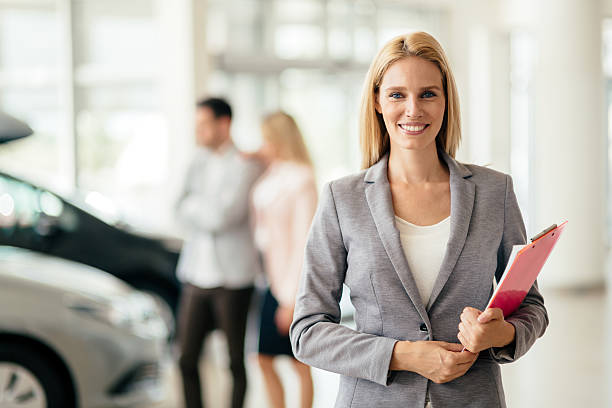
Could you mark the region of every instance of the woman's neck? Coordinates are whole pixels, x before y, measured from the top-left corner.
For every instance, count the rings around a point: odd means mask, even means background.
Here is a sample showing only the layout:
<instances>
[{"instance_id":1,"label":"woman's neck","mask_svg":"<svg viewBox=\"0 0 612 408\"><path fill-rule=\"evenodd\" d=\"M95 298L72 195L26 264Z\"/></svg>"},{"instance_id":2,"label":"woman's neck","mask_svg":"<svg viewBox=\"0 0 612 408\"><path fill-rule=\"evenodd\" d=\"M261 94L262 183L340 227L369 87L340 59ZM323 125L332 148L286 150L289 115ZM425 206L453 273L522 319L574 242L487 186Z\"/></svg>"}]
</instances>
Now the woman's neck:
<instances>
[{"instance_id":1,"label":"woman's neck","mask_svg":"<svg viewBox=\"0 0 612 408\"><path fill-rule=\"evenodd\" d=\"M418 151L409 149L403 149L391 146L388 167L388 178L391 183L416 184L443 182L448 181L449 175L448 169L442 164L439 158L435 144L432 144L430 148Z\"/></svg>"}]
</instances>

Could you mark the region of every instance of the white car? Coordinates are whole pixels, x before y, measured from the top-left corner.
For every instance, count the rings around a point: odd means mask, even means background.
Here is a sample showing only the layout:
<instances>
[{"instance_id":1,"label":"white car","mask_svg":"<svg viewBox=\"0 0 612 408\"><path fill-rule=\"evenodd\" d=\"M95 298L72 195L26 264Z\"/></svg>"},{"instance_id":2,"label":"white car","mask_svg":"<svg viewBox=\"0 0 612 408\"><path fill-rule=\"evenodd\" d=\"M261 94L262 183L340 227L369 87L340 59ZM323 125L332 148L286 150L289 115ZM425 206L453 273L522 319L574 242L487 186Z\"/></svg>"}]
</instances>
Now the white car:
<instances>
[{"instance_id":1,"label":"white car","mask_svg":"<svg viewBox=\"0 0 612 408\"><path fill-rule=\"evenodd\" d=\"M109 274L88 266L13 247L0 246L0 408L58 408L149 407L165 399L166 387L163 373L167 364L167 328L152 297L136 290Z\"/></svg>"}]
</instances>

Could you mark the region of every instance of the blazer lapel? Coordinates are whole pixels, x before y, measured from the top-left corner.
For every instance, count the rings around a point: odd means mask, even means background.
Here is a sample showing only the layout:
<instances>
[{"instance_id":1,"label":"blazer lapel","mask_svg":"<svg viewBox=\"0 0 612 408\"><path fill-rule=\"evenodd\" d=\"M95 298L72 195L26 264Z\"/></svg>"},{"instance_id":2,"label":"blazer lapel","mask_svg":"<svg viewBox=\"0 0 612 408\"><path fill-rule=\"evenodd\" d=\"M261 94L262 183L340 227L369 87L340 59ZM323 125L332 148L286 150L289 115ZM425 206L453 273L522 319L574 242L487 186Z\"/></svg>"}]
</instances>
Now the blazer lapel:
<instances>
[{"instance_id":1,"label":"blazer lapel","mask_svg":"<svg viewBox=\"0 0 612 408\"><path fill-rule=\"evenodd\" d=\"M472 174L466 167L457 162L443 151L439 149L438 152L447 164L450 174L451 210L451 228L450 235L446 250L438 276L435 283L426 309L429 310L440 294L455 266L466 241L467 236L474 204L475 192L475 184L469 179Z\"/></svg>"},{"instance_id":2,"label":"blazer lapel","mask_svg":"<svg viewBox=\"0 0 612 408\"><path fill-rule=\"evenodd\" d=\"M398 276L403 286L422 319L429 325L429 321L427 313L416 284L411 273L402 248L398 230L395 226L395 215L393 207L391 193L387 175L388 155L382 158L366 172L364 180L366 184L365 189L366 199L375 223L378 232L386 252L391 261Z\"/></svg>"}]
</instances>

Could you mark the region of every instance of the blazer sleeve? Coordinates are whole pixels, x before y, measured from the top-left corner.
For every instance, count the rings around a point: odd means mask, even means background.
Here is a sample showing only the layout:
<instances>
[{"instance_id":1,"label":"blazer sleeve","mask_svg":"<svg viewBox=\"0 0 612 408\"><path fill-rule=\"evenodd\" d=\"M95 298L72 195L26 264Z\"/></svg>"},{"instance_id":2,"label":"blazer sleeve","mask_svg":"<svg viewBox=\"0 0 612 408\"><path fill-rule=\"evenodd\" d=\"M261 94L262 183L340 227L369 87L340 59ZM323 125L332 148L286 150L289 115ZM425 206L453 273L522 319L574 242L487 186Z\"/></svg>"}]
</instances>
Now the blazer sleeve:
<instances>
[{"instance_id":1,"label":"blazer sleeve","mask_svg":"<svg viewBox=\"0 0 612 408\"><path fill-rule=\"evenodd\" d=\"M347 251L344 244L333 195L331 182L324 187L318 209L315 215L306 245L302 274L297 296L293 322L290 331L291 342L296 358L308 365L348 376L366 379L384 385L388 385L389 366L394 345L397 340L358 332L340 324L341 313L339 305L347 266Z\"/></svg>"},{"instance_id":2,"label":"blazer sleeve","mask_svg":"<svg viewBox=\"0 0 612 408\"><path fill-rule=\"evenodd\" d=\"M502 348L491 348L490 352L493 359L499 363L506 363L515 361L526 353L539 337L543 335L548 325L549 321L543 298L538 289L538 285L536 281L517 310L505 319L515 327L515 341ZM526 231L513 188L511 176L506 176L506 188L503 235L498 252L498 265L495 278L499 281L504 271L514 245L526 244Z\"/></svg>"}]
</instances>

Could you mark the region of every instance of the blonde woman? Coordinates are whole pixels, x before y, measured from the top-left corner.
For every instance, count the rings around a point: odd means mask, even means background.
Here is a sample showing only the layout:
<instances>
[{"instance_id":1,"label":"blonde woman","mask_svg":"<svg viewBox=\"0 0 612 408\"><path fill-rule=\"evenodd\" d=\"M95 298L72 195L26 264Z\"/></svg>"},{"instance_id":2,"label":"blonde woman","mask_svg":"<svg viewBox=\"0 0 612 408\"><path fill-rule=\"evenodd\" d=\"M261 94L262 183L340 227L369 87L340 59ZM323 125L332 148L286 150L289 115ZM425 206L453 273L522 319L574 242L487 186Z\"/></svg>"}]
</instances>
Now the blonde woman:
<instances>
[{"instance_id":1,"label":"blonde woman","mask_svg":"<svg viewBox=\"0 0 612 408\"><path fill-rule=\"evenodd\" d=\"M459 101L451 69L439 43L429 34L420 32L396 37L385 45L372 62L364 85L360 116L361 147L364 171L326 184L308 240L291 333L293 349L298 359L310 365L342 374L335 407L483 407L505 407L499 364L514 361L524 355L546 328L549 319L536 282L519 309L505 320L500 309L484 309L491 294L493 281L502 275L513 245L525 243L525 230L510 176L487 168L460 163L453 158L460 142ZM343 284L348 285L355 310L356 330L340 325L340 300Z\"/></svg>"},{"instance_id":2,"label":"blonde woman","mask_svg":"<svg viewBox=\"0 0 612 408\"><path fill-rule=\"evenodd\" d=\"M269 165L255 186L252 195L252 204L255 214L255 240L263 256L264 269L270 286L265 295L261 311L258 357L271 406L275 408L285 407L283 387L273 364L275 355L285 355L291 357L300 382L302 408L312 407L313 387L309 366L294 359L288 334L293 315L296 294L307 235L316 207L317 195L312 165L301 134L293 118L285 113L277 112L266 117L262 124L263 146L257 155Z\"/></svg>"}]
</instances>

